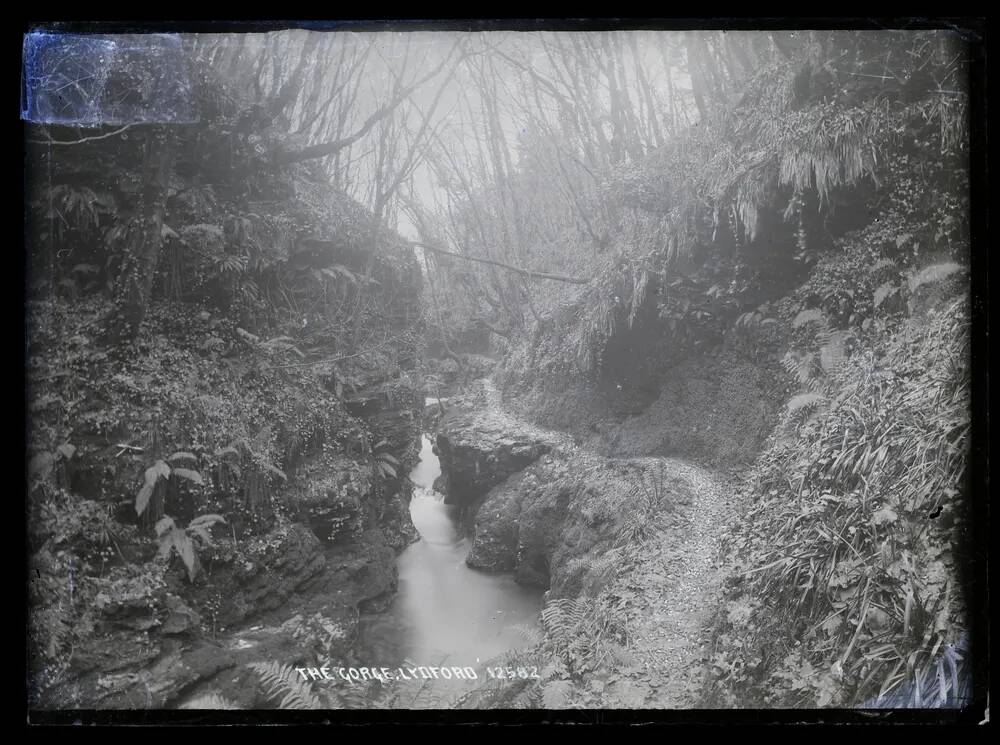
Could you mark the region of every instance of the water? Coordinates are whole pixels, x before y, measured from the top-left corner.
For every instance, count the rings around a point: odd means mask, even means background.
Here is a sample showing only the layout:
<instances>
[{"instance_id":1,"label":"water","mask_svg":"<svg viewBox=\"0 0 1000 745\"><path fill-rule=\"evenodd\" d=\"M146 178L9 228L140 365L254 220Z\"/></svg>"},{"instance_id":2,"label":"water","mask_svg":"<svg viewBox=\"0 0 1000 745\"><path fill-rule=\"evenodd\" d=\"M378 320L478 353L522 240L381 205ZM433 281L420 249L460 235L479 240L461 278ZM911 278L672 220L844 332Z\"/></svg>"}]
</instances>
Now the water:
<instances>
[{"instance_id":1,"label":"water","mask_svg":"<svg viewBox=\"0 0 1000 745\"><path fill-rule=\"evenodd\" d=\"M361 645L373 666L454 666L475 668L482 683L487 661L506 651L528 645L524 627L535 629L541 604L541 591L520 587L508 574L488 574L469 569L464 562L472 544L457 532L455 508L444 504L443 496L432 489L433 482L440 474L440 465L429 436L424 436L419 462L410 475L415 487L409 511L421 539L404 550L398 559L399 589L387 612L362 619ZM401 691L400 699L407 708L443 708L473 685L461 680L441 680L396 683L413 689Z\"/></svg>"}]
</instances>

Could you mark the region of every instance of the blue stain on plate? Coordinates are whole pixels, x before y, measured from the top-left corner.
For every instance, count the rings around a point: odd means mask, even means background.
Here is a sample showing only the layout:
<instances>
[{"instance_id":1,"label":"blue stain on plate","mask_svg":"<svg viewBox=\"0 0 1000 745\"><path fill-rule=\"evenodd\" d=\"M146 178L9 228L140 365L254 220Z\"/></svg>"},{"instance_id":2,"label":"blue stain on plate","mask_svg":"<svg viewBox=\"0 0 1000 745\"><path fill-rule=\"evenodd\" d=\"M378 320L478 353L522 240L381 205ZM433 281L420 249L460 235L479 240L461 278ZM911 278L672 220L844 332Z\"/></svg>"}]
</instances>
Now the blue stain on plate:
<instances>
[{"instance_id":1,"label":"blue stain on plate","mask_svg":"<svg viewBox=\"0 0 1000 745\"><path fill-rule=\"evenodd\" d=\"M44 32L32 32L24 36L21 116L32 123L85 127L150 123L190 123L198 120L196 101L188 57L179 36L171 34L139 34L93 35Z\"/></svg>"}]
</instances>

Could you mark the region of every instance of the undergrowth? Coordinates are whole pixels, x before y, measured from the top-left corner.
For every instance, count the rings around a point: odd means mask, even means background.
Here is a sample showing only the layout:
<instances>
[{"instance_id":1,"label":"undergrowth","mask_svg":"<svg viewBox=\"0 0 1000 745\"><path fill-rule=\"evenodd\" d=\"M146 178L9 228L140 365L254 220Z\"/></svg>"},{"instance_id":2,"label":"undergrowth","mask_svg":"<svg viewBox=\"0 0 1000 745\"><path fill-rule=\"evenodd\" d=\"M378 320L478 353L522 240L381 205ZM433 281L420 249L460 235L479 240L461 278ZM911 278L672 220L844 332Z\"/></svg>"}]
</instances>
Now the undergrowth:
<instances>
[{"instance_id":1,"label":"undergrowth","mask_svg":"<svg viewBox=\"0 0 1000 745\"><path fill-rule=\"evenodd\" d=\"M964 635L964 589L959 582L964 559L965 506L963 501L969 432L969 355L967 299L960 298L900 324L880 317L862 333L862 350L831 370L825 389L829 399L794 398L786 413L785 429L796 437L776 437L746 478L745 488L757 501L724 550L733 556L725 606L718 612L712 680L706 700L713 705L808 706L881 705L902 686L911 684L915 701L957 706L958 672L946 667L961 659L957 646ZM928 670L936 685L928 691Z\"/></svg>"}]
</instances>

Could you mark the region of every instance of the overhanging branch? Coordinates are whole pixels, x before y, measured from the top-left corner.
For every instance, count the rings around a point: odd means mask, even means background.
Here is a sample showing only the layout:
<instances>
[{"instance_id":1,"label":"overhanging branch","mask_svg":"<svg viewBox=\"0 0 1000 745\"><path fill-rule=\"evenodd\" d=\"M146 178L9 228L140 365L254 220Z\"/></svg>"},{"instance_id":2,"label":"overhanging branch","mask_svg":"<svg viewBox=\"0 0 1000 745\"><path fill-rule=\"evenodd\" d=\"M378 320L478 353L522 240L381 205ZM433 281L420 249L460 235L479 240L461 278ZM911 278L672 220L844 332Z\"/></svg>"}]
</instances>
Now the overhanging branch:
<instances>
[{"instance_id":1,"label":"overhanging branch","mask_svg":"<svg viewBox=\"0 0 1000 745\"><path fill-rule=\"evenodd\" d=\"M455 253L430 244L416 241L409 241L411 245L417 246L435 253L474 262L497 266L516 273L528 279L542 279L582 285L591 283L591 278L574 277L545 272L532 271L494 260Z\"/></svg>"}]
</instances>

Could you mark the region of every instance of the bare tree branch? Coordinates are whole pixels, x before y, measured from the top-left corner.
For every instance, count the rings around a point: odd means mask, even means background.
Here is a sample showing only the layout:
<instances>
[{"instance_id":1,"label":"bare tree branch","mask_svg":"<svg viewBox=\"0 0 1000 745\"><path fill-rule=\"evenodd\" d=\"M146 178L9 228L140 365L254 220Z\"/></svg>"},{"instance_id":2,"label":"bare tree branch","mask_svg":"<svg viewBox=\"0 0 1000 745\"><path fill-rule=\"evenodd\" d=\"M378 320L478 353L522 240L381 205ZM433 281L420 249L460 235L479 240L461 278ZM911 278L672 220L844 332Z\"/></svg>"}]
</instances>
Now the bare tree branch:
<instances>
[{"instance_id":1,"label":"bare tree branch","mask_svg":"<svg viewBox=\"0 0 1000 745\"><path fill-rule=\"evenodd\" d=\"M457 42L438 66L407 87L401 90L390 100L371 114L357 131L350 135L330 142L314 144L300 150L279 152L275 157L277 164L288 164L325 157L353 144L365 136L382 120L388 116L419 87L440 73L451 59L453 53L458 46ZM465 54L459 59L464 59Z\"/></svg>"},{"instance_id":2,"label":"bare tree branch","mask_svg":"<svg viewBox=\"0 0 1000 745\"><path fill-rule=\"evenodd\" d=\"M574 284L588 284L593 280L589 278L582 278L543 272L532 271L498 261L451 252L436 246L416 241L409 241L410 244L440 254L464 260L497 266L518 274L528 279L541 280L551 280Z\"/></svg>"}]
</instances>

